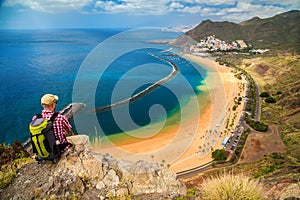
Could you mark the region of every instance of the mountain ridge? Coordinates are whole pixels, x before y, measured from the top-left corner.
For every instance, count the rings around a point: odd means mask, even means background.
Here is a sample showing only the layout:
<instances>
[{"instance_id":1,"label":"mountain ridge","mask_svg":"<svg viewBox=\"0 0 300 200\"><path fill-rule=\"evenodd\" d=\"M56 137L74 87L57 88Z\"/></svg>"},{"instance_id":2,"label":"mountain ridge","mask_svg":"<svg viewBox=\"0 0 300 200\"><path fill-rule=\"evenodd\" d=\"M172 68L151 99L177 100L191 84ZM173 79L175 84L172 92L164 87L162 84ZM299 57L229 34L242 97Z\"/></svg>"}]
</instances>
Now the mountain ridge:
<instances>
[{"instance_id":1,"label":"mountain ridge","mask_svg":"<svg viewBox=\"0 0 300 200\"><path fill-rule=\"evenodd\" d=\"M287 12L279 14L269 18L262 19L258 17L254 17L251 19L238 23L230 22L226 21L220 22L214 22L210 20L206 20L202 21L199 25L185 33L188 36L197 41L199 41L207 36L214 35L218 38L225 41L232 41L241 39L251 44L257 48L267 48L276 49L289 48L300 52L300 10L292 10Z\"/></svg>"}]
</instances>

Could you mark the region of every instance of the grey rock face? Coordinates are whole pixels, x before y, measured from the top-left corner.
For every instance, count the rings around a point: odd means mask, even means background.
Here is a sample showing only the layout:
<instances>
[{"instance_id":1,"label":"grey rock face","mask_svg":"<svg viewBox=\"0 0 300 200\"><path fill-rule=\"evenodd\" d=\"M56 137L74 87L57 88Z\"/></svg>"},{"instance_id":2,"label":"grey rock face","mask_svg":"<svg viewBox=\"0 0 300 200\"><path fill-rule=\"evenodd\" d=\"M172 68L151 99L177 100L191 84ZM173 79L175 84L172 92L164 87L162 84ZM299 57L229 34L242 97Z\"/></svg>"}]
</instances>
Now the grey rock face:
<instances>
[{"instance_id":1,"label":"grey rock face","mask_svg":"<svg viewBox=\"0 0 300 200\"><path fill-rule=\"evenodd\" d=\"M77 198L84 199L103 199L113 197L124 198L130 196L139 196L145 194L153 194L168 197L181 195L185 195L186 191L186 187L183 183L176 179L175 173L169 169L159 167L143 161L139 161L135 163L127 161L114 159L108 154L103 155L94 153L87 149L79 149L73 148L64 153L58 163L54 164L50 161L45 161L40 164L35 162L27 165L20 169L12 184L0 192L0 199L31 199L35 198L40 199L44 198L67 199Z\"/></svg>"}]
</instances>

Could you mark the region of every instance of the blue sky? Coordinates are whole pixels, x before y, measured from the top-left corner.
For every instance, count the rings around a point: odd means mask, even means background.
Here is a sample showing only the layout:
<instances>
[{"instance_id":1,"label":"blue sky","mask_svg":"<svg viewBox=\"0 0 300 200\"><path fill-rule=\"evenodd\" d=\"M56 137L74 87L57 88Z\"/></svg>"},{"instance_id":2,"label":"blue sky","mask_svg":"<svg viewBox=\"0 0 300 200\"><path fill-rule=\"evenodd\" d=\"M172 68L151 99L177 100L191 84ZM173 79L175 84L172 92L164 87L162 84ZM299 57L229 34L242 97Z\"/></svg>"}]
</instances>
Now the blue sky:
<instances>
[{"instance_id":1,"label":"blue sky","mask_svg":"<svg viewBox=\"0 0 300 200\"><path fill-rule=\"evenodd\" d=\"M170 27L184 25L195 25L206 19L210 19L214 21L226 21L239 22L257 16L262 18L266 18L287 11L300 9L300 0L0 0L1 4L0 11L0 29L30 29L53 28L115 28L120 27L125 28L148 27Z\"/></svg>"}]
</instances>

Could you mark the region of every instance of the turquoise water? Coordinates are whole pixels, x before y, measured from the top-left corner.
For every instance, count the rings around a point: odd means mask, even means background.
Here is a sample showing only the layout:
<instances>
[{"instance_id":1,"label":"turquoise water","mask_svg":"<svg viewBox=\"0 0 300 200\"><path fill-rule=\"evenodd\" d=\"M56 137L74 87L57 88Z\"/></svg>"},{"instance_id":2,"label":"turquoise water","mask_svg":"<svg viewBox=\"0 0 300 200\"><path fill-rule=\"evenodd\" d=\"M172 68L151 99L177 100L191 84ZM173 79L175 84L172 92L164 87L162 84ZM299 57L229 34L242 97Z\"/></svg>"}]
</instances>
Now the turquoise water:
<instances>
[{"instance_id":1,"label":"turquoise water","mask_svg":"<svg viewBox=\"0 0 300 200\"><path fill-rule=\"evenodd\" d=\"M200 68L197 68L181 57L174 55L178 50L166 51L172 47L168 45L151 43L147 41L154 39L176 38L179 33L164 32L157 30L130 31L118 29L81 30L56 30L0 31L0 82L0 103L1 107L0 120L0 143L11 143L15 140L26 141L29 135L28 130L28 125L33 115L41 111L40 98L44 93L53 93L59 96L58 110L72 102L81 102L87 105L76 117L72 124L77 132L87 134L91 136L95 136L95 127L100 134L109 135L142 127L151 123L155 123L180 111L181 107L187 103L192 96L202 94L197 89L205 76L206 72ZM169 81L138 100L126 105L118 107L108 111L96 113L91 111L96 108L121 101L143 90L152 84L165 77L172 72L172 67L162 60L153 57L150 53L158 55L175 63L179 69L179 74ZM121 123L118 119L116 115L122 116ZM156 105L160 105L159 109L154 109Z\"/></svg>"}]
</instances>

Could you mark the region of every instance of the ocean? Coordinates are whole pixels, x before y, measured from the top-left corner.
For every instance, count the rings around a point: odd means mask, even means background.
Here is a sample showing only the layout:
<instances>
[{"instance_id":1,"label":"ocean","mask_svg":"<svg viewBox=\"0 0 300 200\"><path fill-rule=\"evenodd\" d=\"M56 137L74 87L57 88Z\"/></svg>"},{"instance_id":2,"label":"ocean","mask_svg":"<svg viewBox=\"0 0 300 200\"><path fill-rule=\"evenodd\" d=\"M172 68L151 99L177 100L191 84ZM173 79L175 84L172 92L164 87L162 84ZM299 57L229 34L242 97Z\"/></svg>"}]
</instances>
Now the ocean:
<instances>
[{"instance_id":1,"label":"ocean","mask_svg":"<svg viewBox=\"0 0 300 200\"><path fill-rule=\"evenodd\" d=\"M52 93L59 96L57 111L72 102L78 102L86 104L85 108L79 112L71 123L76 132L94 137L98 135L115 135L125 132L144 128L165 120L167 125L175 122L166 120L177 115L176 120L180 120L183 107L188 104L192 97L201 95L201 91L197 88L202 85L206 75L205 69L192 63L177 55L181 51L165 43L150 42L154 40L174 39L181 33L169 32L149 28L133 30L119 29L83 29L61 30L0 30L0 82L0 103L1 107L0 118L0 143L10 144L16 140L24 142L29 138L28 126L33 115L41 112L40 99L43 94ZM178 68L178 72L174 77L133 101L121 105L117 107L101 112L93 111L97 108L120 102L129 99L147 89L166 77L174 70L168 61L174 63Z\"/></svg>"}]
</instances>

